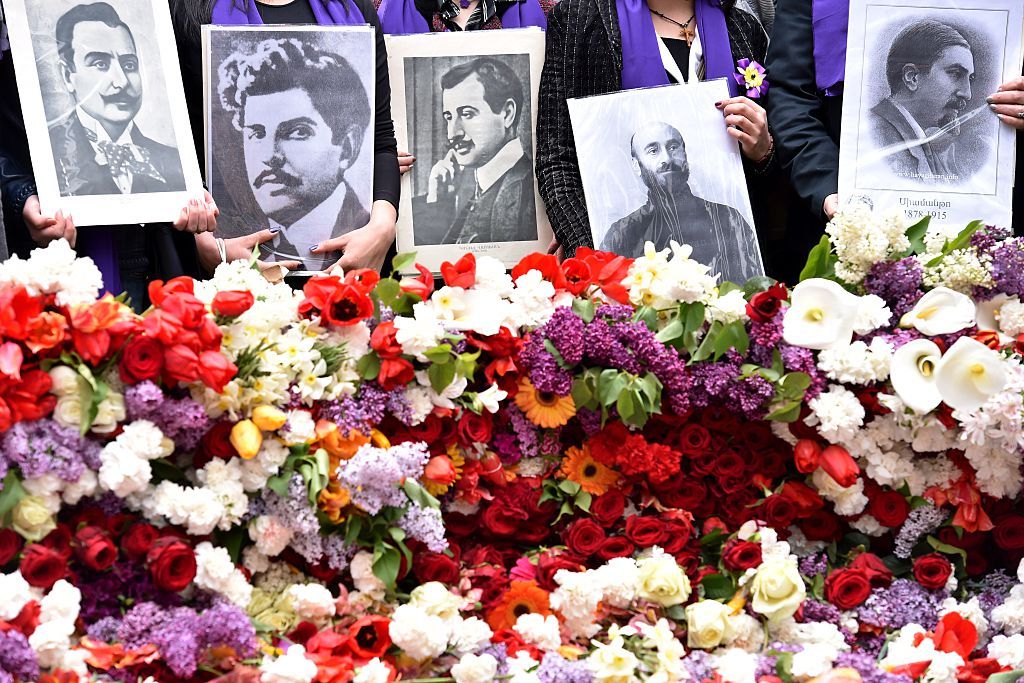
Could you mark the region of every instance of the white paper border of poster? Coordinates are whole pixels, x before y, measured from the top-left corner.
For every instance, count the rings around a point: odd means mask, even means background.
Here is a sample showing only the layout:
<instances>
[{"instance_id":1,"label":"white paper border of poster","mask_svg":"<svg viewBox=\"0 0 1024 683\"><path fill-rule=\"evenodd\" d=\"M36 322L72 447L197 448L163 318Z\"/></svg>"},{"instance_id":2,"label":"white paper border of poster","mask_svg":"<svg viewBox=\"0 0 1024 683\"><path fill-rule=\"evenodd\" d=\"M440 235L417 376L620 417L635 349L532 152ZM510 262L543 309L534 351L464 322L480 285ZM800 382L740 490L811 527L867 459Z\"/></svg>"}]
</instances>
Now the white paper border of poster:
<instances>
[{"instance_id":1,"label":"white paper border of poster","mask_svg":"<svg viewBox=\"0 0 1024 683\"><path fill-rule=\"evenodd\" d=\"M984 100L1003 82L1021 76L1024 5L1020 0L851 0L843 108L839 176L840 206L851 200L865 200L877 210L901 210L908 224L930 216L933 225L961 226L978 219L1007 227L1011 225L1017 131L1000 122ZM917 175L925 166L918 160L918 170L907 173L905 164L887 161L880 149L898 149L898 145L879 147L887 141L875 133L883 115L872 112L890 91L885 81L886 48L897 34L902 17L945 18L980 35L992 32L1006 20L998 40L986 41L981 49L971 46L977 74L988 65L989 80L972 84L971 98L959 119L977 134L978 144L971 146L971 139L956 138L962 154L954 154L958 160L968 159L970 163L938 168L933 173L955 169L956 180L923 183ZM928 158L923 150L916 156Z\"/></svg>"},{"instance_id":2,"label":"white paper border of poster","mask_svg":"<svg viewBox=\"0 0 1024 683\"><path fill-rule=\"evenodd\" d=\"M544 58L544 33L539 27L462 33L443 33L401 36L386 36L392 94L392 110L399 150L408 150L410 145L410 126L416 123L407 120L405 58L426 57L471 57L510 54L524 54L529 56L531 87L529 91L532 134L532 149L526 150L536 164L536 129L539 87ZM416 252L418 262L438 273L443 262L453 262L469 252L493 256L510 267L530 253L546 251L554 237L534 178L534 186L538 238L534 241L454 244L415 246L413 230L412 173L403 176L400 213L397 228L398 252ZM436 160L417 158L416 165L432 165Z\"/></svg>"},{"instance_id":3,"label":"white paper border of poster","mask_svg":"<svg viewBox=\"0 0 1024 683\"><path fill-rule=\"evenodd\" d=\"M57 60L56 51L39 54L31 34L26 5L44 0L4 0L4 4L23 114L37 189L43 215L53 215L58 211L72 215L77 226L104 225L128 225L141 223L174 221L190 199L203 197L203 185L187 110L169 6L164 0L129 0L133 3L145 3L150 6L156 35L134 35L135 40L157 45L174 134L186 187L184 191L150 193L77 196L61 196L51 146L36 60Z\"/></svg>"}]
</instances>

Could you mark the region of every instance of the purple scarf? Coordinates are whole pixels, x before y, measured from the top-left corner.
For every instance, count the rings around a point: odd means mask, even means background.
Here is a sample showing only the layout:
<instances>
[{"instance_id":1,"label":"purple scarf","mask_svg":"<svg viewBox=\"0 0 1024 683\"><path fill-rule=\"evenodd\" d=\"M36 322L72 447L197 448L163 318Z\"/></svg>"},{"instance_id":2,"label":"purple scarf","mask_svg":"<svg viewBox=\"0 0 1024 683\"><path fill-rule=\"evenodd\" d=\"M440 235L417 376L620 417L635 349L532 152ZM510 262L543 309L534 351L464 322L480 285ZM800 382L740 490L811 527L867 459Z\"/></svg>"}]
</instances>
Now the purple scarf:
<instances>
[{"instance_id":1,"label":"purple scarf","mask_svg":"<svg viewBox=\"0 0 1024 683\"><path fill-rule=\"evenodd\" d=\"M255 0L215 0L211 13L211 23L215 25L262 25L263 21L258 11ZM349 26L364 25L368 23L355 5L344 0L308 0L318 25L345 25Z\"/></svg>"},{"instance_id":2,"label":"purple scarf","mask_svg":"<svg viewBox=\"0 0 1024 683\"><path fill-rule=\"evenodd\" d=\"M617 0L616 5L621 34L623 63L622 74L622 89L629 89L667 85L669 81L662 61L657 37L646 0ZM738 85L732 77L736 67L732 57L731 46L724 11L717 0L696 0L695 14L705 65L705 76L707 80L726 78L732 96L739 94Z\"/></svg>"},{"instance_id":3,"label":"purple scarf","mask_svg":"<svg viewBox=\"0 0 1024 683\"><path fill-rule=\"evenodd\" d=\"M432 32L430 25L416 6L414 0L383 0L379 8L378 13L384 33L391 35L406 35ZM502 28L513 28L536 27L546 30L546 18L538 0L522 0L507 7L501 15Z\"/></svg>"},{"instance_id":4,"label":"purple scarf","mask_svg":"<svg viewBox=\"0 0 1024 683\"><path fill-rule=\"evenodd\" d=\"M848 25L849 21L849 0L813 0L812 9L813 48L816 84L819 91L827 97L842 95L845 70Z\"/></svg>"}]
</instances>

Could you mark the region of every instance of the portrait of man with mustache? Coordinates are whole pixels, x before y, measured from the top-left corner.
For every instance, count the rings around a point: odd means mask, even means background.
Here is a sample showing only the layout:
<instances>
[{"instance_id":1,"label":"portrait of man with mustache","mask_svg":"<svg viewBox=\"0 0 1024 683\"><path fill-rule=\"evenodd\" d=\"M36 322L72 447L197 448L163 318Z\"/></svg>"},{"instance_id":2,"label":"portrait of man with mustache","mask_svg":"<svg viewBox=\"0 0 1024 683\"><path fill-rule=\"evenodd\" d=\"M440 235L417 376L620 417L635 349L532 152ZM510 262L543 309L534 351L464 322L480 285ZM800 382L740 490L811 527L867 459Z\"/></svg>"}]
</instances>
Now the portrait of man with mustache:
<instances>
[{"instance_id":1,"label":"portrait of man with mustache","mask_svg":"<svg viewBox=\"0 0 1024 683\"><path fill-rule=\"evenodd\" d=\"M900 177L938 184L959 182L963 173L958 157L962 118L973 96L972 89L975 79L975 57L971 46L962 33L946 24L930 18L908 25L898 33L888 51L885 71L889 94L871 109L870 118L876 145L886 153L886 159L893 172Z\"/></svg>"},{"instance_id":2,"label":"portrait of man with mustache","mask_svg":"<svg viewBox=\"0 0 1024 683\"><path fill-rule=\"evenodd\" d=\"M232 113L233 127L241 133L245 172L253 196L266 221L260 228L276 232L274 239L261 245L264 261L299 260L306 271L318 271L338 260L340 253L313 254L309 251L319 243L366 225L370 214L344 176L358 157L371 122L369 98L360 76L345 58L300 38L275 38L261 41L254 49L239 49L219 65L219 96L223 109Z\"/></svg>"},{"instance_id":3,"label":"portrait of man with mustache","mask_svg":"<svg viewBox=\"0 0 1024 683\"><path fill-rule=\"evenodd\" d=\"M74 103L73 111L48 126L61 196L71 196L133 194L182 191L186 189L179 153L175 147L162 144L144 135L135 122L143 103L145 84L144 71L132 31L109 3L97 2L73 6L58 19L55 30L61 82Z\"/></svg>"}]
</instances>

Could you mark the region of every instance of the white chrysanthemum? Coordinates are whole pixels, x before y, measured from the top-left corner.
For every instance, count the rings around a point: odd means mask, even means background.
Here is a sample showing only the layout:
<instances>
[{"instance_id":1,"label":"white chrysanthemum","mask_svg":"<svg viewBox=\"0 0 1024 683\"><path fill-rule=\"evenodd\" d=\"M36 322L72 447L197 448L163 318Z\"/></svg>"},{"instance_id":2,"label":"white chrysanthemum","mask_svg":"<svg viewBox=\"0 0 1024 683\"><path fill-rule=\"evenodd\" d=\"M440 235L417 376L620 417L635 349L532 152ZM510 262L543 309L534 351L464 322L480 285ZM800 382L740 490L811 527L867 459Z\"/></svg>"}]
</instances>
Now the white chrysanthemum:
<instances>
[{"instance_id":1,"label":"white chrysanthemum","mask_svg":"<svg viewBox=\"0 0 1024 683\"><path fill-rule=\"evenodd\" d=\"M893 346L880 337L872 339L870 346L861 341L855 341L848 346L823 350L819 353L818 366L830 379L841 383L865 385L887 380L893 353Z\"/></svg>"},{"instance_id":2,"label":"white chrysanthemum","mask_svg":"<svg viewBox=\"0 0 1024 683\"><path fill-rule=\"evenodd\" d=\"M261 683L311 683L317 674L318 668L316 664L305 656L305 648L297 643L289 646L285 654L275 659L265 655L260 666L261 675L260 679Z\"/></svg>"},{"instance_id":3,"label":"white chrysanthemum","mask_svg":"<svg viewBox=\"0 0 1024 683\"><path fill-rule=\"evenodd\" d=\"M822 437L833 443L841 443L853 437L856 432L863 424L865 411L855 394L841 386L831 385L828 390L808 402L812 418L816 419L816 426Z\"/></svg>"},{"instance_id":4,"label":"white chrysanthemum","mask_svg":"<svg viewBox=\"0 0 1024 683\"><path fill-rule=\"evenodd\" d=\"M87 257L79 258L66 240L54 240L45 247L32 250L28 259L24 260L16 255L11 255L8 260L0 264L0 283L9 283L23 286L31 296L55 294L57 305L70 306L77 304L89 304L95 301L102 284L102 276L92 259Z\"/></svg>"},{"instance_id":5,"label":"white chrysanthemum","mask_svg":"<svg viewBox=\"0 0 1024 683\"><path fill-rule=\"evenodd\" d=\"M853 516L861 513L867 505L869 499L863 494L864 486L864 480L859 477L851 487L844 488L822 469L818 469L812 475L812 481L820 495L833 503L836 513L843 516Z\"/></svg>"},{"instance_id":6,"label":"white chrysanthemum","mask_svg":"<svg viewBox=\"0 0 1024 683\"><path fill-rule=\"evenodd\" d=\"M883 214L874 212L862 203L854 203L837 212L826 227L826 231L835 249L838 260L835 268L837 276L849 283L856 284L863 280L870 268L877 263L887 261L891 257L905 252L910 246L901 212L893 211Z\"/></svg>"},{"instance_id":7,"label":"white chrysanthemum","mask_svg":"<svg viewBox=\"0 0 1024 683\"><path fill-rule=\"evenodd\" d=\"M393 642L414 660L421 661L437 657L445 651L449 637L449 628L441 617L431 616L414 606L406 604L396 608L389 626L389 632Z\"/></svg>"},{"instance_id":8,"label":"white chrysanthemum","mask_svg":"<svg viewBox=\"0 0 1024 683\"><path fill-rule=\"evenodd\" d=\"M489 645L493 633L488 624L477 617L471 617L467 619L460 620L454 626L450 641L452 651L460 655L477 651Z\"/></svg>"}]
</instances>

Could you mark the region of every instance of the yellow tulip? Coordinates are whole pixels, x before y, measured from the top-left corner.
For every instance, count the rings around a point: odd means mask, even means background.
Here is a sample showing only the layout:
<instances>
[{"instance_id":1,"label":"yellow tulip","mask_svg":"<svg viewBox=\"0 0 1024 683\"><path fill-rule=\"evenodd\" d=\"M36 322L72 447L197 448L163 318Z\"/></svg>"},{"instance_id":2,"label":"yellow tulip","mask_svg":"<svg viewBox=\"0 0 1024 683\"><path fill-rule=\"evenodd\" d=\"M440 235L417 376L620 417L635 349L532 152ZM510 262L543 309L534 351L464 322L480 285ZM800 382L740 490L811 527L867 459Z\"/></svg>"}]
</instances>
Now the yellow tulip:
<instances>
[{"instance_id":1,"label":"yellow tulip","mask_svg":"<svg viewBox=\"0 0 1024 683\"><path fill-rule=\"evenodd\" d=\"M274 431L281 428L287 421L288 417L286 413L275 407L271 406L257 406L252 413L252 421L260 430L267 431Z\"/></svg>"},{"instance_id":2,"label":"yellow tulip","mask_svg":"<svg viewBox=\"0 0 1024 683\"><path fill-rule=\"evenodd\" d=\"M254 458L259 452L262 445L263 437L262 432L252 420L244 420L235 424L232 428L230 436L230 442L235 449L242 458L248 460Z\"/></svg>"}]
</instances>

